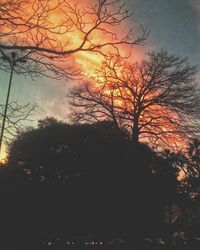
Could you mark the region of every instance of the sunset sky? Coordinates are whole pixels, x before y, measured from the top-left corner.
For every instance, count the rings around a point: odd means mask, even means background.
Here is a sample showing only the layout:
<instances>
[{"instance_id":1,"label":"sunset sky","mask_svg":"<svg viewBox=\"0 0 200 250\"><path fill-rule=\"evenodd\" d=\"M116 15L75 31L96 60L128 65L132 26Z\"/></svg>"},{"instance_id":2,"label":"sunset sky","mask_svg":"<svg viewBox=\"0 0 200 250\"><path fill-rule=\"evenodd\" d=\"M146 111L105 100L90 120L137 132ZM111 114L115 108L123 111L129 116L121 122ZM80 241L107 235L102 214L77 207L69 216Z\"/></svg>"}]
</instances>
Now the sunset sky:
<instances>
[{"instance_id":1,"label":"sunset sky","mask_svg":"<svg viewBox=\"0 0 200 250\"><path fill-rule=\"evenodd\" d=\"M150 30L150 35L144 47L140 48L141 51L146 52L151 49L158 50L162 48L166 49L172 53L178 54L184 57L188 57L190 62L200 67L200 0L125 0L129 9L134 10L134 16L128 21L130 22L126 25L139 30L141 24L142 25ZM33 104L37 103L38 105L33 118L34 121L29 124L33 125L37 124L37 119L47 116L54 116L59 119L65 119L68 107L66 98L67 88L68 86L72 86L73 82L63 80L57 81L46 78L38 78L33 81L28 77L18 76L14 75L10 100L17 100L21 105L29 102ZM1 72L0 75L0 97L1 103L5 103L9 74ZM136 60L138 53L142 52L136 52ZM92 0L88 0L89 3Z\"/></svg>"}]
</instances>

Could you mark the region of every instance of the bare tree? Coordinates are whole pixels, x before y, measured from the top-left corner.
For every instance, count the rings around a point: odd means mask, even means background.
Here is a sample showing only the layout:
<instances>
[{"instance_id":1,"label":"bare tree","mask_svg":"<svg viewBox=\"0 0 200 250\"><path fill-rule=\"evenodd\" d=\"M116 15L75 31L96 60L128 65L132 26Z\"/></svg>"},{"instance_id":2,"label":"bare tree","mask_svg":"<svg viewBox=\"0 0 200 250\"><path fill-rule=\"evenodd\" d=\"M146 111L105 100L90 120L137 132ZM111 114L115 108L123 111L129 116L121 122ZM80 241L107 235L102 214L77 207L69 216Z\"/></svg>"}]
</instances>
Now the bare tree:
<instances>
[{"instance_id":1,"label":"bare tree","mask_svg":"<svg viewBox=\"0 0 200 250\"><path fill-rule=\"evenodd\" d=\"M81 84L72 88L69 94L70 102L73 107L72 118L75 122L93 122L97 120L112 120L119 129L127 129L130 133L132 141L145 141L156 147L164 147L177 148L186 143L186 138L188 139L199 135L200 127L199 121L200 115L200 91L195 83L196 68L190 65L186 59L181 59L177 56L169 54L163 50L157 53L153 52L149 53L149 59L139 63L130 64L118 57L113 58L105 64L102 70L97 73L94 83Z\"/></svg>"},{"instance_id":2,"label":"bare tree","mask_svg":"<svg viewBox=\"0 0 200 250\"><path fill-rule=\"evenodd\" d=\"M40 73L50 69L54 72L58 72L61 74L69 77L75 73L71 67L72 63L69 57L80 51L85 52L94 52L106 56L108 49L119 53L119 47L122 45L131 45L143 44L148 35L147 31L143 29L141 36L135 36L133 29L126 32L121 31L122 35L116 34L120 27L123 28L123 24L132 14L120 0L97 0L88 6L84 7L77 3L64 0L58 0L54 1L46 0L42 1L38 0L16 0L8 1L2 0L0 4L0 52L7 50L11 50L24 51L25 56L30 60L33 66L36 62L43 66Z\"/></svg>"},{"instance_id":3,"label":"bare tree","mask_svg":"<svg viewBox=\"0 0 200 250\"><path fill-rule=\"evenodd\" d=\"M8 104L8 110L6 118L6 123L4 137L4 143L7 144L9 143L11 139L24 129L24 121L30 121L30 119L36 107L36 105L32 105L29 103L28 103L24 105L20 105L15 101L12 102ZM2 122L2 118L3 120L5 106L1 104L0 105L0 125Z\"/></svg>"}]
</instances>

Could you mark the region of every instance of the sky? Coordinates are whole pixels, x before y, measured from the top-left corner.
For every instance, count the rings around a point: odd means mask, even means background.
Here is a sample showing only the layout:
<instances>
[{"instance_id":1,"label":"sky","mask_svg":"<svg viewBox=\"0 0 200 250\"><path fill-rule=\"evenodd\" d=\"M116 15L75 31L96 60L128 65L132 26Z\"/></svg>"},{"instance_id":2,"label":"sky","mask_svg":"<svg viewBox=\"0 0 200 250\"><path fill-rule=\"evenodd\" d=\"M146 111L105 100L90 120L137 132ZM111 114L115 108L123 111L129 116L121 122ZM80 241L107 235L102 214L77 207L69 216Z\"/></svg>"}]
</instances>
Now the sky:
<instances>
[{"instance_id":1,"label":"sky","mask_svg":"<svg viewBox=\"0 0 200 250\"><path fill-rule=\"evenodd\" d=\"M128 8L134 11L134 15L129 21L128 25L139 30L141 24L142 25L151 31L145 46L140 49L143 51L147 51L152 49L157 50L162 49L167 49L170 53L174 53L184 57L188 57L189 61L200 69L200 0L125 0ZM68 105L66 95L68 86L70 86L74 83L64 80L57 81L46 78L38 78L33 81L28 77L18 76L14 75L11 93L10 100L17 100L19 104L25 104L28 102L38 105L34 115L32 121L29 125L36 126L38 118L43 118L46 116L54 116L57 118L66 120L66 115L68 111ZM5 103L5 101L9 77L9 73L0 72L0 103ZM88 0L89 2L94 0Z\"/></svg>"},{"instance_id":2,"label":"sky","mask_svg":"<svg viewBox=\"0 0 200 250\"><path fill-rule=\"evenodd\" d=\"M191 62L195 64L200 64L200 0L133 0L129 0L129 6L135 10L135 19L139 25L140 24L150 29L150 36L146 44L156 49L162 48L167 49L171 52L179 55L188 57Z\"/></svg>"}]
</instances>

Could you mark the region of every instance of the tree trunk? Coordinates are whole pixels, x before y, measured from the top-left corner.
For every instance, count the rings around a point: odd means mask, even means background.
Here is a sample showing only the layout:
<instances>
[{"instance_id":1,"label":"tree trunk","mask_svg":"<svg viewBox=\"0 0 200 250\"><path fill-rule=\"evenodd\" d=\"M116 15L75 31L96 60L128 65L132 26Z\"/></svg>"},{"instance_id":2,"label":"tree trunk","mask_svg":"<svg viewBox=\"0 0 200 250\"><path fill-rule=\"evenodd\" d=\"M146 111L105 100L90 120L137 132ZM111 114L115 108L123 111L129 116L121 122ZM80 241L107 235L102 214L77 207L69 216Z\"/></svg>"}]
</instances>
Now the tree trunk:
<instances>
[{"instance_id":1,"label":"tree trunk","mask_svg":"<svg viewBox=\"0 0 200 250\"><path fill-rule=\"evenodd\" d=\"M134 122L132 130L132 142L137 143L139 142L139 126L138 121L139 123L139 118L137 114L135 115L134 116Z\"/></svg>"}]
</instances>

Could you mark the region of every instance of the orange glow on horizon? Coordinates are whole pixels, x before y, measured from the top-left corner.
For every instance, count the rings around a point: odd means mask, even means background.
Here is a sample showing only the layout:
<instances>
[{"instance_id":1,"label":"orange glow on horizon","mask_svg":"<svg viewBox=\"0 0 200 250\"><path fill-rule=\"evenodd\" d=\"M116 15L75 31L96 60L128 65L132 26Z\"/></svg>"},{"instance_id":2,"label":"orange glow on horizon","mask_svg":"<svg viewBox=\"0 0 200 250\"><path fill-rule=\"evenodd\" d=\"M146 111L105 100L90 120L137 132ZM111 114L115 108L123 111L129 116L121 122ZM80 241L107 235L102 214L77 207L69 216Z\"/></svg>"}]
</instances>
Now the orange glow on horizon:
<instances>
[{"instance_id":1,"label":"orange glow on horizon","mask_svg":"<svg viewBox=\"0 0 200 250\"><path fill-rule=\"evenodd\" d=\"M5 145L3 144L1 149L0 158L0 163L4 164L5 163L7 162L7 158Z\"/></svg>"}]
</instances>

